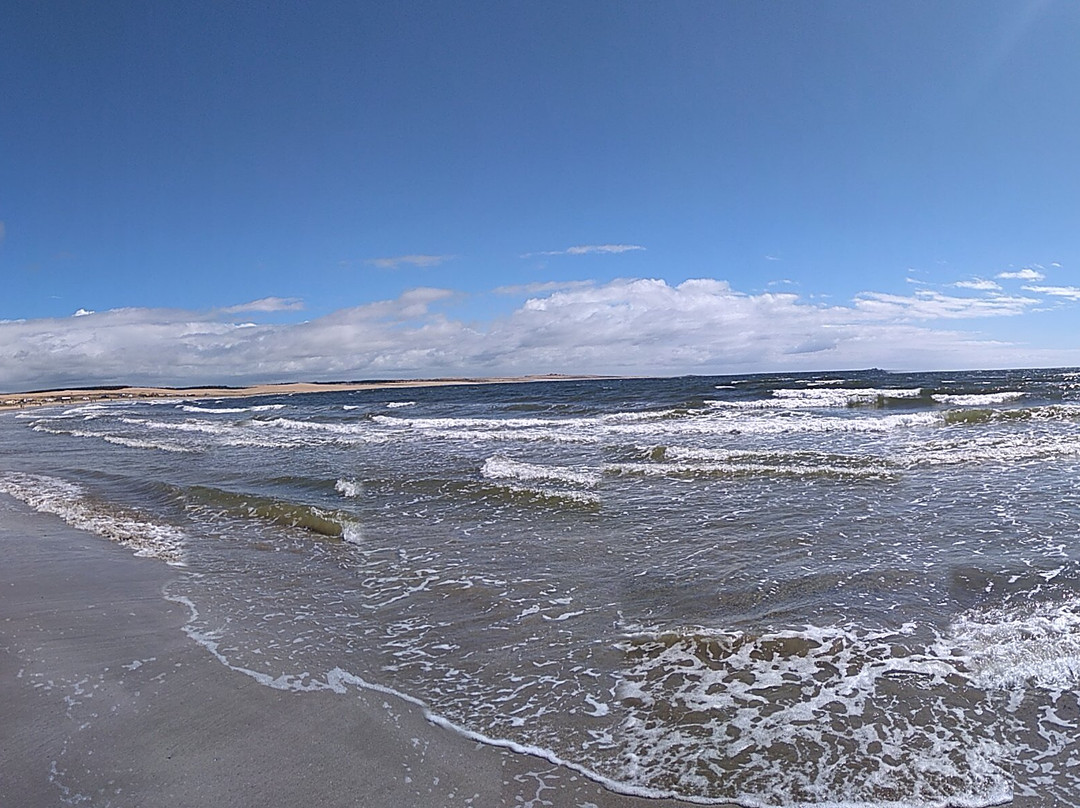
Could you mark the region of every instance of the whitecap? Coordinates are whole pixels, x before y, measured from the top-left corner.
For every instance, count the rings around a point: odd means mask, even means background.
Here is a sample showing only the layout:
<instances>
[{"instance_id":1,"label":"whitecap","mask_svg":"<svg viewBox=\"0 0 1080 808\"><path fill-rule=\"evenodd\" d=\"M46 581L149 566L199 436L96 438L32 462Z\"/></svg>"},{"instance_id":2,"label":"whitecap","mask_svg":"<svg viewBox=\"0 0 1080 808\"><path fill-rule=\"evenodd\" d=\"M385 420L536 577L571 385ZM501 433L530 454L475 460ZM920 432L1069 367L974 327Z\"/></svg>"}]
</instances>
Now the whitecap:
<instances>
[{"instance_id":1,"label":"whitecap","mask_svg":"<svg viewBox=\"0 0 1080 808\"><path fill-rule=\"evenodd\" d=\"M600 481L600 476L596 471L589 469L580 469L563 466L532 464L518 461L498 455L489 458L484 462L481 472L485 478L497 480L502 479L510 479L524 481L545 480L589 487L597 485Z\"/></svg>"},{"instance_id":2,"label":"whitecap","mask_svg":"<svg viewBox=\"0 0 1080 808\"><path fill-rule=\"evenodd\" d=\"M713 405L747 409L772 409L776 408L797 409L810 409L864 406L871 406L890 399L916 399L922 395L922 388L859 388L811 387L810 388L776 389L771 392L771 397L752 401L728 401L708 402Z\"/></svg>"},{"instance_id":3,"label":"whitecap","mask_svg":"<svg viewBox=\"0 0 1080 808\"><path fill-rule=\"evenodd\" d=\"M349 498L355 498L363 495L363 487L361 482L354 479L338 479L335 484L335 490L339 492L342 496Z\"/></svg>"},{"instance_id":4,"label":"whitecap","mask_svg":"<svg viewBox=\"0 0 1080 808\"><path fill-rule=\"evenodd\" d=\"M979 407L1005 403L1023 398L1025 393L1018 391L1004 391L1004 392L980 394L934 394L932 397L934 401L944 404Z\"/></svg>"}]
</instances>

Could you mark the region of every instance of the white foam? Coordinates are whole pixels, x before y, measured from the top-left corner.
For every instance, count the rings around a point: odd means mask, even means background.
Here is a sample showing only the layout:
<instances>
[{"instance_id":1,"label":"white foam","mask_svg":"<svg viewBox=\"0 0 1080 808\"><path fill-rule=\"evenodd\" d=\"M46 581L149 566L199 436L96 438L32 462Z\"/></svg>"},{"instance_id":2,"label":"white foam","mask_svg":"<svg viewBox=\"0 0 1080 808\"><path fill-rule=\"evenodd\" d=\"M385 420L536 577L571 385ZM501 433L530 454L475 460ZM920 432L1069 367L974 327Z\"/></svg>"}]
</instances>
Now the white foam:
<instances>
[{"instance_id":1,"label":"white foam","mask_svg":"<svg viewBox=\"0 0 1080 808\"><path fill-rule=\"evenodd\" d=\"M503 419L481 418L406 418L398 416L375 415L372 420L390 428L421 430L426 432L437 431L451 431L465 429L474 431L487 430L498 431L536 429L549 429L566 425L580 419L509 418Z\"/></svg>"},{"instance_id":2,"label":"white foam","mask_svg":"<svg viewBox=\"0 0 1080 808\"><path fill-rule=\"evenodd\" d=\"M943 699L927 700L924 694L946 692L967 677L962 662L938 643L923 651L912 650L907 628L892 632L871 632L851 627L809 626L802 629L752 635L695 628L630 634L622 646L628 660L615 693L626 711L616 735L625 743L623 776L648 783L655 776L674 783L681 794L723 793L730 801L752 806L987 806L1011 799L1012 789L1008 765L1012 755L1000 727L989 726ZM679 719L654 720L658 710ZM843 749L842 763L837 764L836 749ZM798 750L797 764L787 751Z\"/></svg>"},{"instance_id":3,"label":"white foam","mask_svg":"<svg viewBox=\"0 0 1080 808\"><path fill-rule=\"evenodd\" d=\"M409 419L376 414L371 421L383 429L384 438L420 437L472 442L525 441L540 441L569 444L595 444L624 439L637 440L733 434L784 435L795 433L880 433L931 426L942 426L945 422L942 413L926 411L883 414L854 414L848 411L837 415L823 415L804 410L785 412L777 409L752 412L719 404L714 409L699 413L664 411L615 413L588 418L542 419L428 418Z\"/></svg>"},{"instance_id":4,"label":"white foam","mask_svg":"<svg viewBox=\"0 0 1080 808\"><path fill-rule=\"evenodd\" d=\"M412 401L390 401L392 402L387 402L385 406L392 409L410 407L415 406L416 402Z\"/></svg>"},{"instance_id":5,"label":"white foam","mask_svg":"<svg viewBox=\"0 0 1080 808\"><path fill-rule=\"evenodd\" d=\"M331 422L315 421L307 421L280 417L264 421L253 421L248 424L250 428L264 431L275 430L317 434L321 433L325 436L332 436L336 440L350 442L383 442L386 438L374 432L368 422L362 421Z\"/></svg>"},{"instance_id":6,"label":"white foam","mask_svg":"<svg viewBox=\"0 0 1080 808\"><path fill-rule=\"evenodd\" d=\"M886 469L857 469L834 466L803 467L793 466L788 467L755 463L713 463L670 462L657 464L643 463L622 463L605 465L604 470L608 474L653 477L673 476L741 476L746 475L796 477L816 477L827 476L878 479L896 476L897 472Z\"/></svg>"},{"instance_id":7,"label":"white foam","mask_svg":"<svg viewBox=\"0 0 1080 808\"><path fill-rule=\"evenodd\" d=\"M659 476L759 475L793 477L815 477L824 476L881 479L895 477L900 470L877 459L856 456L828 455L811 452L757 451L713 449L681 446L663 447L663 451L653 462L619 463L608 464L604 468L605 473L624 475ZM647 448L643 453L654 454L656 450Z\"/></svg>"},{"instance_id":8,"label":"white foam","mask_svg":"<svg viewBox=\"0 0 1080 808\"><path fill-rule=\"evenodd\" d=\"M33 431L57 435L66 435L75 437L96 438L112 444L126 446L132 448L159 450L176 453L190 453L196 451L195 449L177 444L159 441L155 441L100 432L75 429L59 429L40 422L32 426Z\"/></svg>"},{"instance_id":9,"label":"white foam","mask_svg":"<svg viewBox=\"0 0 1080 808\"><path fill-rule=\"evenodd\" d=\"M521 462L501 456L494 456L486 459L480 471L485 478L497 480L506 479L525 481L544 480L588 487L596 486L600 481L600 475L596 471L579 469L563 466L533 464Z\"/></svg>"},{"instance_id":10,"label":"white foam","mask_svg":"<svg viewBox=\"0 0 1080 808\"><path fill-rule=\"evenodd\" d=\"M456 418L423 418L409 419L396 416L374 415L371 422L383 428L384 439L408 437L412 436L470 442L527 441L548 441L564 443L592 443L599 439L595 429L596 419L516 419Z\"/></svg>"},{"instance_id":11,"label":"white foam","mask_svg":"<svg viewBox=\"0 0 1080 808\"><path fill-rule=\"evenodd\" d=\"M88 420L96 417L122 404L122 402L94 402L73 407L65 410L58 416L50 414L50 417L82 417Z\"/></svg>"},{"instance_id":12,"label":"white foam","mask_svg":"<svg viewBox=\"0 0 1080 808\"><path fill-rule=\"evenodd\" d=\"M901 467L942 466L986 462L1013 464L1025 461L1056 457L1080 457L1080 434L1064 435L1059 433L1048 435L1025 431L1006 434L963 433L948 438L928 440L897 453L894 459Z\"/></svg>"},{"instance_id":13,"label":"white foam","mask_svg":"<svg viewBox=\"0 0 1080 808\"><path fill-rule=\"evenodd\" d=\"M38 511L56 515L72 526L102 536L134 550L136 556L157 558L175 565L182 565L186 535L180 530L172 526L151 522L129 511L93 505L80 486L55 478L42 475L15 473L0 474L0 490L26 503Z\"/></svg>"},{"instance_id":14,"label":"white foam","mask_svg":"<svg viewBox=\"0 0 1080 808\"><path fill-rule=\"evenodd\" d=\"M285 404L274 404L258 405L246 407L211 407L196 405L186 405L178 407L183 411L188 412L218 414L234 414L250 412L262 412L283 409Z\"/></svg>"},{"instance_id":15,"label":"white foam","mask_svg":"<svg viewBox=\"0 0 1080 808\"><path fill-rule=\"evenodd\" d=\"M878 478L895 476L898 470L877 457L825 454L808 451L758 451L711 449L696 447L670 446L663 451L663 459L692 468L696 465L707 471L715 465L719 471L735 471L739 470L797 476L809 476L822 475Z\"/></svg>"},{"instance_id":16,"label":"white foam","mask_svg":"<svg viewBox=\"0 0 1080 808\"><path fill-rule=\"evenodd\" d=\"M783 389L772 390L771 398L749 401L709 401L709 405L747 409L810 409L864 406L873 405L888 399L912 399L920 397L922 393L922 388L859 388L811 387L809 388Z\"/></svg>"},{"instance_id":17,"label":"white foam","mask_svg":"<svg viewBox=\"0 0 1080 808\"><path fill-rule=\"evenodd\" d=\"M343 479L336 480L335 486L335 490L339 492L342 496L349 498L354 498L362 496L363 492L363 487L361 482L354 479Z\"/></svg>"},{"instance_id":18,"label":"white foam","mask_svg":"<svg viewBox=\"0 0 1080 808\"><path fill-rule=\"evenodd\" d=\"M361 546L365 544L363 532L359 523L352 521L344 521L342 524L342 538L344 542L355 545Z\"/></svg>"},{"instance_id":19,"label":"white foam","mask_svg":"<svg viewBox=\"0 0 1080 808\"><path fill-rule=\"evenodd\" d=\"M1044 604L1025 610L995 610L965 614L955 621L951 628L951 640L965 653L979 686L988 689L1007 689L1029 686L1052 690L1080 687L1080 599L1071 599L1064 602Z\"/></svg>"},{"instance_id":20,"label":"white foam","mask_svg":"<svg viewBox=\"0 0 1080 808\"><path fill-rule=\"evenodd\" d=\"M603 424L617 425L629 422L655 422L680 417L685 417L685 411L673 409L660 410L628 411L609 413L598 416L595 420ZM588 424L593 419L573 419Z\"/></svg>"},{"instance_id":21,"label":"white foam","mask_svg":"<svg viewBox=\"0 0 1080 808\"><path fill-rule=\"evenodd\" d=\"M191 419L179 422L158 421L142 418L121 418L121 423L137 426L143 426L148 429L201 433L215 435L222 435L235 431L231 424L216 422L203 419Z\"/></svg>"},{"instance_id":22,"label":"white foam","mask_svg":"<svg viewBox=\"0 0 1080 808\"><path fill-rule=\"evenodd\" d=\"M159 450L176 453L191 453L198 450L177 444L115 435L102 434L98 436L107 442L132 448ZM79 436L93 436L93 433L85 433L74 430L71 434Z\"/></svg>"},{"instance_id":23,"label":"white foam","mask_svg":"<svg viewBox=\"0 0 1080 808\"><path fill-rule=\"evenodd\" d=\"M933 426L944 426L945 420L940 412L912 412L883 415L877 414L855 416L846 414L841 416L821 415L796 410L791 412L767 411L759 415L750 415L745 411L727 411L719 409L704 416L688 419L667 431L662 426L656 431L691 434L741 434L764 435L845 433L884 433Z\"/></svg>"},{"instance_id":24,"label":"white foam","mask_svg":"<svg viewBox=\"0 0 1080 808\"><path fill-rule=\"evenodd\" d=\"M196 413L229 414L234 414L247 412L251 411L251 408L243 407L238 408L218 407L208 407L193 405L182 405L178 408L185 412Z\"/></svg>"},{"instance_id":25,"label":"white foam","mask_svg":"<svg viewBox=\"0 0 1080 808\"><path fill-rule=\"evenodd\" d=\"M503 486L506 490L529 497L551 500L561 500L591 507L597 506L602 502L600 497L596 492L586 491L561 489L543 486L522 486L511 484L507 484Z\"/></svg>"},{"instance_id":26,"label":"white foam","mask_svg":"<svg viewBox=\"0 0 1080 808\"><path fill-rule=\"evenodd\" d=\"M979 407L1005 403L1023 398L1025 393L1018 391L1006 391L997 393L977 394L934 394L932 397L935 402L946 404Z\"/></svg>"},{"instance_id":27,"label":"white foam","mask_svg":"<svg viewBox=\"0 0 1080 808\"><path fill-rule=\"evenodd\" d=\"M227 446L247 446L273 448L334 444L341 445L382 443L392 439L388 435L376 433L368 424L312 422L286 418L276 418L269 420L252 420L239 422L193 418L183 421L162 421L138 418L122 418L122 423L150 430L179 432L206 436L212 444Z\"/></svg>"},{"instance_id":28,"label":"white foam","mask_svg":"<svg viewBox=\"0 0 1080 808\"><path fill-rule=\"evenodd\" d=\"M200 614L192 599L166 592L165 596L168 600L182 604L189 609L190 619L184 627L185 633L229 669L247 675L260 684L274 689L298 692L328 691L338 694L347 694L350 687L374 692L395 698L420 709L429 722L477 743L510 750L518 754L533 756L575 772L619 794L656 799L674 798L679 795L670 790L644 787L610 778L576 762L564 758L547 748L483 734L472 730L437 713L423 700L397 689L376 683L338 667L326 671L323 678L313 677L309 674L298 675L282 674L275 676L244 666L233 664L222 650L219 635L197 627ZM690 796L686 801L704 805L722 805L726 800Z\"/></svg>"}]
</instances>

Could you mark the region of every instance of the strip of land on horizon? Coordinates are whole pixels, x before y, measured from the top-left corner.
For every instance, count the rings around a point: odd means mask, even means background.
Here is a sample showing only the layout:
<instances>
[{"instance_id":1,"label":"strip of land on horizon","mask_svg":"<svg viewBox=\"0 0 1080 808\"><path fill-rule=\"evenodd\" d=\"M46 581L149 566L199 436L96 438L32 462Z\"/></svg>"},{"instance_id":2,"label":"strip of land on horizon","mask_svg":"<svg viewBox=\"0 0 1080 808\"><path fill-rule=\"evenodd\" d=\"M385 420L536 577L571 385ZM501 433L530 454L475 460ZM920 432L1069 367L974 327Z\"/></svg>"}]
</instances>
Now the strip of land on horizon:
<instances>
[{"instance_id":1,"label":"strip of land on horizon","mask_svg":"<svg viewBox=\"0 0 1080 808\"><path fill-rule=\"evenodd\" d=\"M38 406L78 404L106 401L173 398L193 399L253 397L258 396L299 394L319 392L343 392L378 389L517 383L615 378L606 376L559 374L545 374L510 377L457 377L430 379L380 380L349 382L307 382L273 383L237 387L225 386L175 387L140 386L106 386L86 388L71 388L0 394L0 410L17 409Z\"/></svg>"}]
</instances>

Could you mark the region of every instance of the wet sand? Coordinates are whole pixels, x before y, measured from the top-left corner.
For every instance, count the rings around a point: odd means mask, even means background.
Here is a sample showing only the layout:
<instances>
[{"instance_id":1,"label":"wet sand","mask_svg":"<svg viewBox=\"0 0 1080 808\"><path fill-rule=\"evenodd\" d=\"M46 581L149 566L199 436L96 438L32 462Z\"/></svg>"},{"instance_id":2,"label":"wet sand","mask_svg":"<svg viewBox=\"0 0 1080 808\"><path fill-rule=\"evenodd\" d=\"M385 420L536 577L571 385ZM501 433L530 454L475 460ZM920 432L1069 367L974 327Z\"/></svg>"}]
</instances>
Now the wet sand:
<instances>
[{"instance_id":1,"label":"wet sand","mask_svg":"<svg viewBox=\"0 0 1080 808\"><path fill-rule=\"evenodd\" d=\"M102 401L152 399L203 399L248 397L268 395L286 395L325 392L344 392L360 390L489 384L503 384L607 378L611 377L548 374L513 377L419 379L395 381L345 382L317 382L266 384L240 387L217 387L213 386L181 388L124 386L126 387L63 389L16 393L0 393L0 410L17 409L37 406L81 404Z\"/></svg>"},{"instance_id":2,"label":"wet sand","mask_svg":"<svg viewBox=\"0 0 1080 808\"><path fill-rule=\"evenodd\" d=\"M162 596L170 581L186 573L154 560L134 558L127 550L0 495L0 806L26 808L65 805L168 808L222 806L305 808L313 806L556 806L584 808L663 808L685 803L622 796L546 760L479 744L428 722L419 708L372 691L298 693L275 690L225 666L183 632L189 609Z\"/></svg>"}]
</instances>

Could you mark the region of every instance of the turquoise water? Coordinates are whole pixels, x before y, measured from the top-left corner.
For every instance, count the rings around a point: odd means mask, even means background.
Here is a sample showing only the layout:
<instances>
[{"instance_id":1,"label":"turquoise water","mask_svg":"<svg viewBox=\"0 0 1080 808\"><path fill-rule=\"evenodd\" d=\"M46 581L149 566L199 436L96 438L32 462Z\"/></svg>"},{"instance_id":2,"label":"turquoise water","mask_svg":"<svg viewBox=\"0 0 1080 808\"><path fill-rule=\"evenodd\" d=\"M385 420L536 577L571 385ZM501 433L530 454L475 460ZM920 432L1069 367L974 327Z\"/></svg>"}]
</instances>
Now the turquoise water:
<instances>
[{"instance_id":1,"label":"turquoise water","mask_svg":"<svg viewBox=\"0 0 1080 808\"><path fill-rule=\"evenodd\" d=\"M208 401L123 402L0 414L0 490L180 571L166 594L191 608L190 633L223 661L273 687L296 690L374 687L423 704L437 724L565 763L619 791L749 805L1080 805L1080 530L1080 371L899 374L870 371L812 375L655 379L404 389Z\"/></svg>"}]
</instances>

